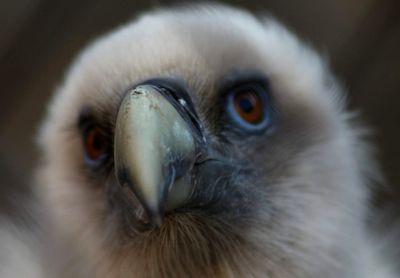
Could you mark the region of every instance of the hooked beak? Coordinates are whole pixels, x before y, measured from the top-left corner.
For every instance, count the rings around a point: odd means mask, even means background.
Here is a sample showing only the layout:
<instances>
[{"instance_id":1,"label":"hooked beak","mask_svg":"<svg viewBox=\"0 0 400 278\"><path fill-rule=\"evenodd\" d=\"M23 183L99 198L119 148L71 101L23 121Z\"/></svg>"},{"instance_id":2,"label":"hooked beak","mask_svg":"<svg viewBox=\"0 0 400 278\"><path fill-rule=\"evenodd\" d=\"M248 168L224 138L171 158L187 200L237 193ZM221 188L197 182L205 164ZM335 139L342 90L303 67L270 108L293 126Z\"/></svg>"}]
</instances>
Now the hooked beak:
<instances>
[{"instance_id":1,"label":"hooked beak","mask_svg":"<svg viewBox=\"0 0 400 278\"><path fill-rule=\"evenodd\" d=\"M191 171L201 148L200 146L204 139L199 130L198 119L190 99L186 93L181 97L176 94L169 94L167 89L147 83L138 86L128 91L121 104L117 116L115 132L114 151L116 175L121 186L126 186L130 188L144 207L151 222L157 226L161 225L163 216L166 210L171 210L184 204L194 190L191 180Z\"/></svg>"}]
</instances>

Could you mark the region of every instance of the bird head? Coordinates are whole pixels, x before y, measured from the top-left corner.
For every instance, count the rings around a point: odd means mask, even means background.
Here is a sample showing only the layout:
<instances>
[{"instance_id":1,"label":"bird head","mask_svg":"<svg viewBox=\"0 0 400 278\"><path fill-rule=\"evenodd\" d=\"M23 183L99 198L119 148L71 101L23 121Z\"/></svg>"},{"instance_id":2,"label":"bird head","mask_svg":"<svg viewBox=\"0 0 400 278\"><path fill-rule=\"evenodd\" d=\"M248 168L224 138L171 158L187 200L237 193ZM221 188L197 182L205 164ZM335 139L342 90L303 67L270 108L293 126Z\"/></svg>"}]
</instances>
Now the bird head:
<instances>
[{"instance_id":1,"label":"bird head","mask_svg":"<svg viewBox=\"0 0 400 278\"><path fill-rule=\"evenodd\" d=\"M365 151L357 138L357 129L349 123L343 104L342 90L318 55L273 19L266 17L256 17L246 12L221 6L195 6L148 13L95 41L78 57L55 95L39 137L44 160L39 175L39 191L50 212L54 229L64 243L64 249L76 255L77 265L82 265L89 273L107 277L166 277L215 276L322 277L320 273L338 273L355 262L354 252L364 211L364 193L359 165Z\"/></svg>"}]
</instances>

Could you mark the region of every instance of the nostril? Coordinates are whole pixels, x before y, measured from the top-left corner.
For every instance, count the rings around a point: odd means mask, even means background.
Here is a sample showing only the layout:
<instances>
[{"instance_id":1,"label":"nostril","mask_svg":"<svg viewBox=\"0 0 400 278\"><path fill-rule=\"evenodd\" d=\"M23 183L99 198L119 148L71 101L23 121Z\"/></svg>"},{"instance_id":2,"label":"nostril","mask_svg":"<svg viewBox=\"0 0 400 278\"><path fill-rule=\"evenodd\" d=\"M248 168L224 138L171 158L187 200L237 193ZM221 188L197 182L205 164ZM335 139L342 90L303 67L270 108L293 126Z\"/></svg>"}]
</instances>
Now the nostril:
<instances>
[{"instance_id":1,"label":"nostril","mask_svg":"<svg viewBox=\"0 0 400 278\"><path fill-rule=\"evenodd\" d=\"M165 97L170 100L171 103L190 126L190 127L201 141L205 141L205 137L203 135L201 123L192 101L191 96L190 89L184 81L178 78L164 77L166 78L156 78L147 80L139 85L149 85L153 86Z\"/></svg>"},{"instance_id":2,"label":"nostril","mask_svg":"<svg viewBox=\"0 0 400 278\"><path fill-rule=\"evenodd\" d=\"M183 80L176 78L166 77L164 78L155 78L144 81L141 85L151 85L173 97L175 101L179 102L180 99L182 99L187 103L194 109L194 107L189 94L190 91L188 86L187 86Z\"/></svg>"}]
</instances>

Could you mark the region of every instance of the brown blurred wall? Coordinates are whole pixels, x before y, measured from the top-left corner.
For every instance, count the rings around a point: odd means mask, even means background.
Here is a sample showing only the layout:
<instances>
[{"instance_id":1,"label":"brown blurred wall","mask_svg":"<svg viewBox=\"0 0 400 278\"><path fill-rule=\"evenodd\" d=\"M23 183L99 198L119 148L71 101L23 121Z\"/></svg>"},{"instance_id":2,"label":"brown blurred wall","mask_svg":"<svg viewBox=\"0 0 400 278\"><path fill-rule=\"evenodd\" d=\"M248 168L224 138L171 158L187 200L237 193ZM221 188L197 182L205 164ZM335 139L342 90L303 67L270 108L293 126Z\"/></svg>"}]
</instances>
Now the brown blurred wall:
<instances>
[{"instance_id":1,"label":"brown blurred wall","mask_svg":"<svg viewBox=\"0 0 400 278\"><path fill-rule=\"evenodd\" d=\"M33 138L38 125L45 112L47 102L54 89L61 80L68 65L80 49L95 37L125 22L143 10L167 5L175 1L159 1L87 0L54 1L48 0L2 0L0 4L0 125L0 193L6 195L13 190L24 190L24 185L29 182L37 157ZM329 57L335 73L344 81L350 92L351 107L360 108L364 119L376 130L374 139L380 150L379 157L390 186L380 194L385 202L400 203L400 125L400 0L310 0L306 1L284 0L264 1L222 1L248 8L257 12L266 11L270 12Z\"/></svg>"}]
</instances>

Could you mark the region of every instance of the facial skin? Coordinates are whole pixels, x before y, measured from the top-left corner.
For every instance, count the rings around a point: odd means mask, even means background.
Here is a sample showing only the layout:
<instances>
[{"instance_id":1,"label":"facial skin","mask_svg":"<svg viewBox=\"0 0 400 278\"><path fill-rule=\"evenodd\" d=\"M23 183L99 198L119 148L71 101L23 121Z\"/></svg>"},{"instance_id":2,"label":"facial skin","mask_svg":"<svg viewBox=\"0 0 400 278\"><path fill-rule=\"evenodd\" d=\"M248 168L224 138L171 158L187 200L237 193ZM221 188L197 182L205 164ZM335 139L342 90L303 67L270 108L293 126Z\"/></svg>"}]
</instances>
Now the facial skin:
<instances>
[{"instance_id":1,"label":"facial skin","mask_svg":"<svg viewBox=\"0 0 400 278\"><path fill-rule=\"evenodd\" d=\"M189 8L161 11L147 14L96 41L79 56L54 98L39 138L44 160L38 176L39 192L51 215L55 248L64 255L51 258L50 263L56 277L364 277L362 250L365 245L364 221L367 195L365 185L374 174L364 143L359 138L359 128L351 123L345 110L342 90L319 57L271 18L256 18L245 12L221 6L196 6ZM191 188L190 194L161 214L158 225L149 225L142 199L119 182L115 167L115 134L118 111L128 91L149 79L172 78L184 86L197 114L201 132L205 139L205 148L223 161L223 168L216 161L196 164L186 172L192 177L183 185ZM267 126L256 131L240 124L233 115L229 99L242 84L262 84L263 109L271 118ZM99 127L109 149L107 159L95 167L85 159L83 126L89 124Z\"/></svg>"}]
</instances>

